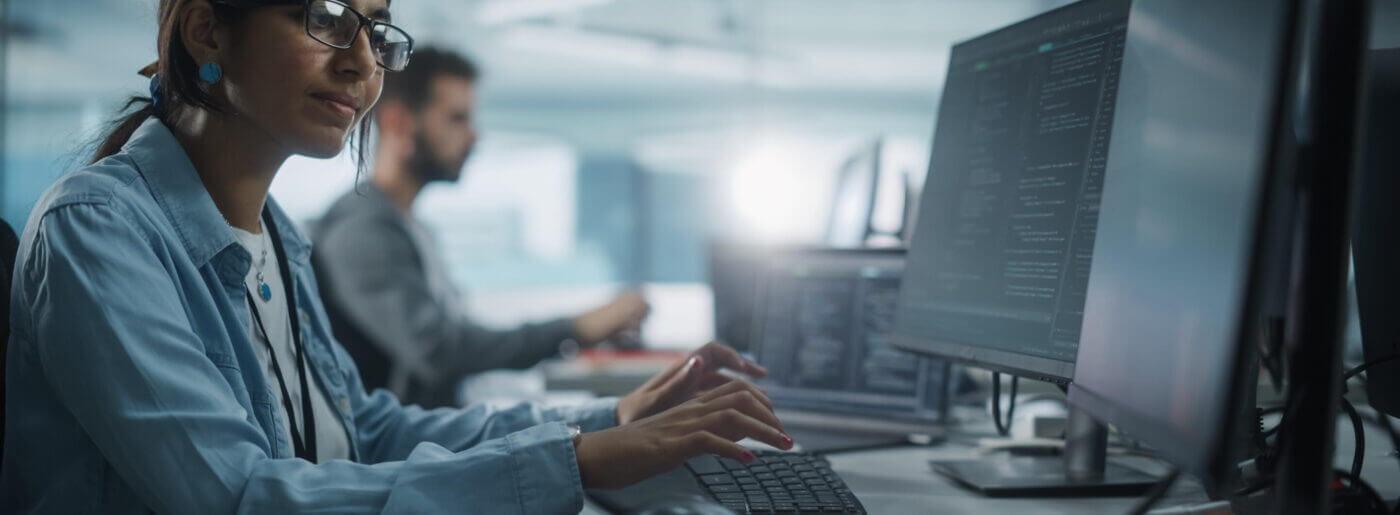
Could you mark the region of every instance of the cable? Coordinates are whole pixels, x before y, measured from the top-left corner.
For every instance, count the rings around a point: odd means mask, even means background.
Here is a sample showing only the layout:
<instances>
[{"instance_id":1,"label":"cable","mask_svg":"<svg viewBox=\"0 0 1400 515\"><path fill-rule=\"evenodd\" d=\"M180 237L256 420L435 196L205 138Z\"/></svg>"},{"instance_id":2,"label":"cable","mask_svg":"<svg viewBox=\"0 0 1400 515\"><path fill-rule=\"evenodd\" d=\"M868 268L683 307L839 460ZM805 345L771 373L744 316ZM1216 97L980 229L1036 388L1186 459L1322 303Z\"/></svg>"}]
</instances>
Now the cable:
<instances>
[{"instance_id":1,"label":"cable","mask_svg":"<svg viewBox=\"0 0 1400 515\"><path fill-rule=\"evenodd\" d=\"M1010 399L1005 418L1003 423L1000 405L1001 378L1001 374L997 372L992 372L992 417L998 435L1005 437L1009 436L1015 409L1019 376L1011 375Z\"/></svg>"},{"instance_id":2,"label":"cable","mask_svg":"<svg viewBox=\"0 0 1400 515\"><path fill-rule=\"evenodd\" d=\"M1344 397L1341 399L1343 408L1352 423L1355 443L1350 475L1360 478L1364 460L1365 436L1363 422L1359 414L1350 401Z\"/></svg>"},{"instance_id":3,"label":"cable","mask_svg":"<svg viewBox=\"0 0 1400 515\"><path fill-rule=\"evenodd\" d=\"M1180 469L1172 468L1166 475L1147 492L1140 502L1129 511L1129 515L1144 515L1156 504L1164 498L1168 491L1178 478L1180 474Z\"/></svg>"},{"instance_id":4,"label":"cable","mask_svg":"<svg viewBox=\"0 0 1400 515\"><path fill-rule=\"evenodd\" d=\"M1355 475L1343 470L1335 470L1334 473L1338 479L1345 479L1347 484L1347 488L1359 491L1366 496L1371 505L1372 513L1387 513L1389 510L1387 505L1383 499L1374 488L1357 475Z\"/></svg>"},{"instance_id":5,"label":"cable","mask_svg":"<svg viewBox=\"0 0 1400 515\"><path fill-rule=\"evenodd\" d=\"M1400 359L1400 353L1394 353L1372 359L1348 370L1344 373L1343 378L1344 383L1364 371L1373 366Z\"/></svg>"}]
</instances>

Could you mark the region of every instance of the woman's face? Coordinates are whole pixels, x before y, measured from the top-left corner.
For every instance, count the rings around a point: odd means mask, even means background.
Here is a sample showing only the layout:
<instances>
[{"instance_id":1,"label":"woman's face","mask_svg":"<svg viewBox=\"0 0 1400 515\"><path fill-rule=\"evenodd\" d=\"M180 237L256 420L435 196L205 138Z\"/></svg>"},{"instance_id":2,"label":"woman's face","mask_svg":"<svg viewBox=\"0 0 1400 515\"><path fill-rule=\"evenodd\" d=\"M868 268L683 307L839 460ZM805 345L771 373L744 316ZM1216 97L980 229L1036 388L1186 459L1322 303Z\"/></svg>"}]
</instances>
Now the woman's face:
<instances>
[{"instance_id":1,"label":"woman's face","mask_svg":"<svg viewBox=\"0 0 1400 515\"><path fill-rule=\"evenodd\" d=\"M222 63L224 93L233 113L245 117L291 153L323 158L338 155L353 130L380 96L385 70L377 64L365 30L360 30L351 49L337 49L317 41L306 33L302 5L259 8L249 13L236 45L231 45L226 64ZM343 0L352 8L373 19L388 21L387 0Z\"/></svg>"}]
</instances>

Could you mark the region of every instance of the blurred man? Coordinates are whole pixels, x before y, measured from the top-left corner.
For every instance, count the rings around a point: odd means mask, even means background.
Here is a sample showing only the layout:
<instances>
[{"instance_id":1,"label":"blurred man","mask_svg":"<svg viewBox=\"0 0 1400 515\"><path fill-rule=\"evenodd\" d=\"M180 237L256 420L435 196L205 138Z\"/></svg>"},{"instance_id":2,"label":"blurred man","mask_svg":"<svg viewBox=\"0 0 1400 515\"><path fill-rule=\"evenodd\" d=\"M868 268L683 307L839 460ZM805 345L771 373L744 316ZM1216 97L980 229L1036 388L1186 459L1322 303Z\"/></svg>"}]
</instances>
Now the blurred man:
<instances>
[{"instance_id":1,"label":"blurred man","mask_svg":"<svg viewBox=\"0 0 1400 515\"><path fill-rule=\"evenodd\" d=\"M638 293L623 294L602 307L576 317L502 331L486 330L467 319L431 235L412 215L413 203L426 184L436 181L457 181L477 137L473 123L475 66L463 57L432 49L416 50L411 65L404 72L388 74L376 114L378 141L370 181L339 198L313 229L315 270L335 334L355 359L367 388L388 387L405 402L431 407L455 404L455 386L465 374L500 368L527 368L557 353L562 342L573 339L585 348L637 327L649 308Z\"/></svg>"}]
</instances>

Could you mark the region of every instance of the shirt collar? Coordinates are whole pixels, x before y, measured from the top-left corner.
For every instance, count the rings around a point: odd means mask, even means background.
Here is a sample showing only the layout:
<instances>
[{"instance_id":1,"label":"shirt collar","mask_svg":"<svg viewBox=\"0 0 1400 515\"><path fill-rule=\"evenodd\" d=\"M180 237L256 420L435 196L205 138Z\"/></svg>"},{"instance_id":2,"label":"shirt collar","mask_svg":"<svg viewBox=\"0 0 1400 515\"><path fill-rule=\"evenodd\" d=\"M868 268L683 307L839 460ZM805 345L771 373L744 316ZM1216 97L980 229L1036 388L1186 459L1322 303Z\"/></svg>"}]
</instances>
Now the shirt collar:
<instances>
[{"instance_id":1,"label":"shirt collar","mask_svg":"<svg viewBox=\"0 0 1400 515\"><path fill-rule=\"evenodd\" d=\"M141 124L123 147L123 152L131 156L157 203L164 211L192 260L202 265L236 242L232 232L204 186L187 154L166 125L156 118L150 118ZM271 213L285 251L291 261L304 265L308 260L311 247L301 232L270 195L267 199L267 208Z\"/></svg>"}]
</instances>

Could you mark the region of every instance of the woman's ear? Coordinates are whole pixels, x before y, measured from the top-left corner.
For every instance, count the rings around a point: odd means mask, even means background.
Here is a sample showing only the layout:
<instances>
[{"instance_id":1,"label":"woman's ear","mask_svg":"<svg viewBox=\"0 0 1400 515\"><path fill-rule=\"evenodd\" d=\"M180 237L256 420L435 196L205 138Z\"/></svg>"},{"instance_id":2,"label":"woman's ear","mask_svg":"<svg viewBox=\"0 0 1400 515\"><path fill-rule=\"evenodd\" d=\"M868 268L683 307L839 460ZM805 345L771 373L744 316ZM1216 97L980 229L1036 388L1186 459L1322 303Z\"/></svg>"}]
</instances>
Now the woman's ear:
<instances>
[{"instance_id":1,"label":"woman's ear","mask_svg":"<svg viewBox=\"0 0 1400 515\"><path fill-rule=\"evenodd\" d=\"M213 62L223 65L227 63L220 63L221 51L224 47L226 39L214 13L214 8L210 0L191 0L185 4L177 16L179 29L179 38L197 66L204 63Z\"/></svg>"}]
</instances>

